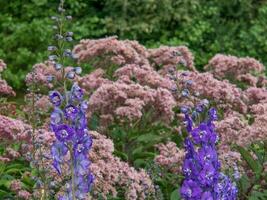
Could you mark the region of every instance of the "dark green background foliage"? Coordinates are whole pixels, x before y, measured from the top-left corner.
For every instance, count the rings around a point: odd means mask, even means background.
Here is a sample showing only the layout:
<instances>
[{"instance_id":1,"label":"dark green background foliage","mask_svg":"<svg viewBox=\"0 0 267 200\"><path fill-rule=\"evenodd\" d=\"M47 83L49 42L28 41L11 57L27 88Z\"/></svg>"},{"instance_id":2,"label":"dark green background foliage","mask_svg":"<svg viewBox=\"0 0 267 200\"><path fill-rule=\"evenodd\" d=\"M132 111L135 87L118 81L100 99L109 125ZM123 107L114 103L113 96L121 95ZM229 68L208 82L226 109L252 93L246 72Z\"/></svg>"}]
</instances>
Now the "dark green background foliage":
<instances>
[{"instance_id":1,"label":"dark green background foliage","mask_svg":"<svg viewBox=\"0 0 267 200\"><path fill-rule=\"evenodd\" d=\"M267 25L267 0L162 0L66 0L68 12L74 17L72 29L76 35L76 40L83 38L99 38L112 35L117 35L122 39L135 39L148 47L155 47L161 44L172 45L178 45L185 44L194 52L197 66L200 70L214 54L219 53L233 54L239 56L251 56L257 58L267 65L267 57L265 56L267 52ZM0 58L4 59L9 67L4 76L12 86L18 89L22 89L24 84L24 76L31 69L32 65L45 59L46 55L46 47L51 41L52 32L51 25L50 16L54 14L58 1L54 0L0 0Z\"/></svg>"}]
</instances>

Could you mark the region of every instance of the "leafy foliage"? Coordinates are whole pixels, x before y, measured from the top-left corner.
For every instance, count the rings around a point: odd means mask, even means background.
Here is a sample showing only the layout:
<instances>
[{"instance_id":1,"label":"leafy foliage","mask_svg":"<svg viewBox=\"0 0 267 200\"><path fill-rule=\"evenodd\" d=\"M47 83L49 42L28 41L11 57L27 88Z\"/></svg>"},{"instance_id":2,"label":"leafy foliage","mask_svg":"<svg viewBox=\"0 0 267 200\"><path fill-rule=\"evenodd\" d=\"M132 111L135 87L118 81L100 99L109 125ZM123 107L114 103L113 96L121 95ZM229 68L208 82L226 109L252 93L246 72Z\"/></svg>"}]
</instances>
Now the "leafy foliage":
<instances>
[{"instance_id":1,"label":"leafy foliage","mask_svg":"<svg viewBox=\"0 0 267 200\"><path fill-rule=\"evenodd\" d=\"M248 173L242 176L238 183L239 187L240 200L241 199L257 200L266 199L267 195L266 190L266 182L263 181L267 179L267 174L265 170L264 169L264 165L266 165L267 159L267 142L265 141L263 142L254 143L246 149L242 147L238 146L236 147L238 151L239 151L241 155L243 160L246 161L247 164L249 168Z\"/></svg>"}]
</instances>

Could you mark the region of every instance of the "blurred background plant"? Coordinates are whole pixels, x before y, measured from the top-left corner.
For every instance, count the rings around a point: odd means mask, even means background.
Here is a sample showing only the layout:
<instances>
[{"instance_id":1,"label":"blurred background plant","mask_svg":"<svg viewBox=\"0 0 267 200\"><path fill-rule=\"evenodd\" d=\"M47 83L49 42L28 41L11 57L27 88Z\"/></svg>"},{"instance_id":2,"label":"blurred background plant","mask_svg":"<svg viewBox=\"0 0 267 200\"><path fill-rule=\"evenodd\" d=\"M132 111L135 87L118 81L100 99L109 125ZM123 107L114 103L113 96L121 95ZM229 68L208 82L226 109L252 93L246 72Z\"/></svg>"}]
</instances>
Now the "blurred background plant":
<instances>
[{"instance_id":1,"label":"blurred background plant","mask_svg":"<svg viewBox=\"0 0 267 200\"><path fill-rule=\"evenodd\" d=\"M249 56L254 57L267 65L267 59L265 56L267 52L267 43L265 39L267 12L267 0L258 1L254 0L227 0L223 1L217 0L212 1L192 0L185 1L179 0L149 0L145 1L139 0L77 0L76 1L66 0L66 6L71 12L70 14L74 17L73 30L77 35L76 40L83 38L99 38L112 35L118 35L120 39L134 39L148 47L155 47L161 44L172 45L178 45L185 44L193 51L196 58L195 62L198 69L201 69L213 55L217 53L232 54L238 56ZM24 88L24 78L26 73L30 70L32 65L41 61L47 56L45 52L46 47L50 40L52 33L52 25L49 20L54 8L57 4L57 0L27 0L23 2L19 0L9 1L0 0L1 13L0 14L0 57L5 60L9 67L2 76L18 91Z\"/></svg>"}]
</instances>

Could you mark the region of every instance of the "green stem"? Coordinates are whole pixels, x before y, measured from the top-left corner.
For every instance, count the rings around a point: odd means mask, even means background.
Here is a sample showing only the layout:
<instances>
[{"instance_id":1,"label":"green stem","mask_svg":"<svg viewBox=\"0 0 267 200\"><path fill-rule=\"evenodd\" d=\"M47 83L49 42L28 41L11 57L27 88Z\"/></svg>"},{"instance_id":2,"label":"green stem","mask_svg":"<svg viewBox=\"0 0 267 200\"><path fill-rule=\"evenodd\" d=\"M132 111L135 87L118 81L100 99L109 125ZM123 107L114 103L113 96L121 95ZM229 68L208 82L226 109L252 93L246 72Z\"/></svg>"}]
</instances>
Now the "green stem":
<instances>
[{"instance_id":1,"label":"green stem","mask_svg":"<svg viewBox=\"0 0 267 200\"><path fill-rule=\"evenodd\" d=\"M71 168L70 166L71 170L71 180L72 194L73 200L76 200L75 191L75 181L74 166L74 157L73 153L72 146L70 146L70 152L71 156L70 154L71 158L70 157L71 161Z\"/></svg>"}]
</instances>

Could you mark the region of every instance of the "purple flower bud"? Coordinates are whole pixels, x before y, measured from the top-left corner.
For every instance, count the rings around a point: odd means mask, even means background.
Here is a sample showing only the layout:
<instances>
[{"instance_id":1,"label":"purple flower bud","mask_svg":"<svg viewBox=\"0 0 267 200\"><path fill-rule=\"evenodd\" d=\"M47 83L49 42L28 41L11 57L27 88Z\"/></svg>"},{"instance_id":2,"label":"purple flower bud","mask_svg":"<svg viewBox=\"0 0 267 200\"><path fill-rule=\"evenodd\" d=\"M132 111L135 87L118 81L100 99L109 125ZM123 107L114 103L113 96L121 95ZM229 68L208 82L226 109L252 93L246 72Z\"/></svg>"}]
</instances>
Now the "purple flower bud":
<instances>
[{"instance_id":1,"label":"purple flower bud","mask_svg":"<svg viewBox=\"0 0 267 200\"><path fill-rule=\"evenodd\" d=\"M188 114L189 108L186 106L182 106L180 109L182 113L186 114L187 112Z\"/></svg>"},{"instance_id":2,"label":"purple flower bud","mask_svg":"<svg viewBox=\"0 0 267 200\"><path fill-rule=\"evenodd\" d=\"M65 49L63 55L63 56L67 57L71 57L72 53L70 49Z\"/></svg>"},{"instance_id":3,"label":"purple flower bud","mask_svg":"<svg viewBox=\"0 0 267 200\"><path fill-rule=\"evenodd\" d=\"M57 47L55 46L48 46L48 51L53 51L57 50Z\"/></svg>"},{"instance_id":4,"label":"purple flower bud","mask_svg":"<svg viewBox=\"0 0 267 200\"><path fill-rule=\"evenodd\" d=\"M50 82L52 82L54 80L54 76L50 75L47 76L47 81Z\"/></svg>"},{"instance_id":5,"label":"purple flower bud","mask_svg":"<svg viewBox=\"0 0 267 200\"><path fill-rule=\"evenodd\" d=\"M65 12L65 9L59 6L58 8L58 12L62 13Z\"/></svg>"},{"instance_id":6,"label":"purple flower bud","mask_svg":"<svg viewBox=\"0 0 267 200\"><path fill-rule=\"evenodd\" d=\"M66 17L67 20L72 20L72 16L69 15L67 16Z\"/></svg>"},{"instance_id":7,"label":"purple flower bud","mask_svg":"<svg viewBox=\"0 0 267 200\"><path fill-rule=\"evenodd\" d=\"M189 90L188 89L184 89L182 92L182 96L184 97L188 97L190 94Z\"/></svg>"},{"instance_id":8,"label":"purple flower bud","mask_svg":"<svg viewBox=\"0 0 267 200\"><path fill-rule=\"evenodd\" d=\"M54 106L60 106L62 102L62 98L63 99L61 95L58 91L51 91L49 94L49 98L51 102Z\"/></svg>"},{"instance_id":9,"label":"purple flower bud","mask_svg":"<svg viewBox=\"0 0 267 200\"><path fill-rule=\"evenodd\" d=\"M55 55L50 55L49 58L50 61L53 61L58 59L59 58Z\"/></svg>"},{"instance_id":10,"label":"purple flower bud","mask_svg":"<svg viewBox=\"0 0 267 200\"><path fill-rule=\"evenodd\" d=\"M77 83L74 83L71 89L71 99L78 100L82 100L83 96L83 94L84 94L82 89L79 87Z\"/></svg>"},{"instance_id":11,"label":"purple flower bud","mask_svg":"<svg viewBox=\"0 0 267 200\"><path fill-rule=\"evenodd\" d=\"M72 42L73 40L73 38L71 37L67 37L64 39L68 42Z\"/></svg>"},{"instance_id":12,"label":"purple flower bud","mask_svg":"<svg viewBox=\"0 0 267 200\"><path fill-rule=\"evenodd\" d=\"M73 36L73 32L67 32L66 35L68 37L72 37Z\"/></svg>"},{"instance_id":13,"label":"purple flower bud","mask_svg":"<svg viewBox=\"0 0 267 200\"><path fill-rule=\"evenodd\" d=\"M55 70L59 71L60 69L61 71L62 65L59 63L55 63L54 66Z\"/></svg>"},{"instance_id":14,"label":"purple flower bud","mask_svg":"<svg viewBox=\"0 0 267 200\"><path fill-rule=\"evenodd\" d=\"M76 78L75 77L75 72L71 71L70 70L67 74L67 78L72 79Z\"/></svg>"},{"instance_id":15,"label":"purple flower bud","mask_svg":"<svg viewBox=\"0 0 267 200\"><path fill-rule=\"evenodd\" d=\"M75 73L78 74L78 75L82 73L82 68L80 67L75 67L77 68L73 68L75 69Z\"/></svg>"},{"instance_id":16,"label":"purple flower bud","mask_svg":"<svg viewBox=\"0 0 267 200\"><path fill-rule=\"evenodd\" d=\"M88 101L83 101L80 106L81 111L84 113L86 113L86 112L88 108Z\"/></svg>"},{"instance_id":17,"label":"purple flower bud","mask_svg":"<svg viewBox=\"0 0 267 200\"><path fill-rule=\"evenodd\" d=\"M62 40L64 37L62 35L58 34L56 34L55 37L56 40Z\"/></svg>"},{"instance_id":18,"label":"purple flower bud","mask_svg":"<svg viewBox=\"0 0 267 200\"><path fill-rule=\"evenodd\" d=\"M57 21L58 19L58 17L56 16L52 16L51 19Z\"/></svg>"}]
</instances>

